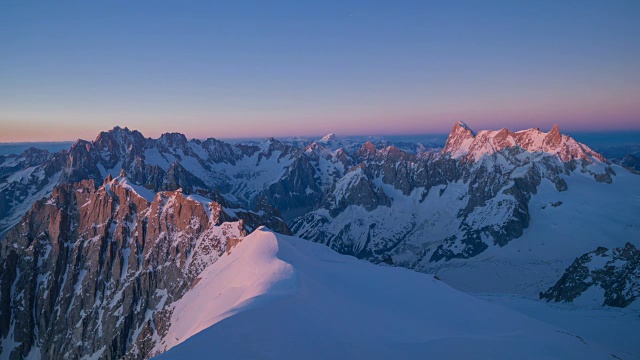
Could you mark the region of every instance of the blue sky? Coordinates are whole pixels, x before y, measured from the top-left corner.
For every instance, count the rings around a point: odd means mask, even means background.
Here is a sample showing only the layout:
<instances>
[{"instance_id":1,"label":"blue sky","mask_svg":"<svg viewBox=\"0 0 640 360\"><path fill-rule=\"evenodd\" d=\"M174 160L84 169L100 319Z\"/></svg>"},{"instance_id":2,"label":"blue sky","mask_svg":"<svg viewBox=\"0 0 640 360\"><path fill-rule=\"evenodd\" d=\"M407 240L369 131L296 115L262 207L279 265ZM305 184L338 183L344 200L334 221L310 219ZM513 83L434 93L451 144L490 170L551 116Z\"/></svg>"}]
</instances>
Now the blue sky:
<instances>
[{"instance_id":1,"label":"blue sky","mask_svg":"<svg viewBox=\"0 0 640 360\"><path fill-rule=\"evenodd\" d=\"M3 1L0 11L0 141L35 141L89 138L116 125L138 129L150 137L166 131L180 131L191 137L238 137L337 134L405 134L448 131L456 120L464 120L475 129L508 127L515 130L530 127L546 128L557 122L566 130L640 129L640 1L612 1L298 1L166 2L162 1L98 2Z\"/></svg>"}]
</instances>

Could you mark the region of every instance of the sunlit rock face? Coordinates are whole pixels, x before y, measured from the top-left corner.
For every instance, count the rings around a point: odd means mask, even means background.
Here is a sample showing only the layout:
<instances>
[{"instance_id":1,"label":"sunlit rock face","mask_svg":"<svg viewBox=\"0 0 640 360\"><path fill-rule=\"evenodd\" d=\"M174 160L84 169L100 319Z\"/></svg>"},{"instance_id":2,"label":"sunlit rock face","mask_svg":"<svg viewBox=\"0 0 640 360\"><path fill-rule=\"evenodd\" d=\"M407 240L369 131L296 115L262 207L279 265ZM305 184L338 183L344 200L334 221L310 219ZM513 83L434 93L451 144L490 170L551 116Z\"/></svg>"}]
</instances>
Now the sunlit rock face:
<instances>
[{"instance_id":1,"label":"sunlit rock face","mask_svg":"<svg viewBox=\"0 0 640 360\"><path fill-rule=\"evenodd\" d=\"M57 186L49 197L38 201L2 242L0 262L1 338L10 338L14 343L11 349L1 349L13 358L21 358L36 350L45 358L77 358L89 354L101 354L101 358L145 357L166 328L167 306L182 296L205 268L215 262L226 251L228 242L237 243L250 231L267 223L286 234L288 230L276 211L263 204L257 213L210 200L200 195L187 195L180 190L159 192L146 199L142 190L129 184L126 177L108 178L99 187L91 180Z\"/></svg>"}]
</instances>

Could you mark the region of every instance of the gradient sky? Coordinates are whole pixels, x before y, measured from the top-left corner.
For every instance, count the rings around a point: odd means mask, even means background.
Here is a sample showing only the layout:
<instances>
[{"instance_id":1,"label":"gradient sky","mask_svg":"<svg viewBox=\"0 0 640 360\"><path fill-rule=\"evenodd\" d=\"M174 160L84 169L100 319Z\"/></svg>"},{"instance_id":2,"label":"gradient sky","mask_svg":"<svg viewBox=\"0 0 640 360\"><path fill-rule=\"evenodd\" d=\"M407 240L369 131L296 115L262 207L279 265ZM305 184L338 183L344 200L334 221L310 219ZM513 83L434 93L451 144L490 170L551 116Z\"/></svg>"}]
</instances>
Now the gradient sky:
<instances>
[{"instance_id":1,"label":"gradient sky","mask_svg":"<svg viewBox=\"0 0 640 360\"><path fill-rule=\"evenodd\" d=\"M455 121L463 120L475 129L508 127L514 130L531 127L549 128L554 123L567 130L640 129L640 0L568 1L306 1L236 1L214 2L178 1L8 1L0 2L0 142L94 139L98 132L120 124L154 137L166 131L180 131L191 137L246 137L336 134L399 134L448 132Z\"/></svg>"}]
</instances>

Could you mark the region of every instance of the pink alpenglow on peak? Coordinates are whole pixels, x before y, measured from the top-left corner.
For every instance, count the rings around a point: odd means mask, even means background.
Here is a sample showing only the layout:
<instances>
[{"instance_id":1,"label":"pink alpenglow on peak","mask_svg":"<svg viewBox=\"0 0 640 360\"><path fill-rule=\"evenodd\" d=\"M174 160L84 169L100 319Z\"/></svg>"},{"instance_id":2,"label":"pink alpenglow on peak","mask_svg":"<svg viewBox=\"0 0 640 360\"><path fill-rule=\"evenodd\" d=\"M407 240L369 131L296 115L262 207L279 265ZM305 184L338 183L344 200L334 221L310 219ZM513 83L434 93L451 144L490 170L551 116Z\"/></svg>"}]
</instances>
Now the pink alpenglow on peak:
<instances>
[{"instance_id":1,"label":"pink alpenglow on peak","mask_svg":"<svg viewBox=\"0 0 640 360\"><path fill-rule=\"evenodd\" d=\"M500 130L483 130L475 134L464 122L458 122L454 126L441 153L444 156L449 156L453 158L462 158L469 160L478 161L484 156L493 155L506 149L514 149L519 153L530 153L536 156L555 155L565 162L573 160L585 160L590 163L597 162L608 163L604 157L584 144L578 142L568 135L561 134L557 124L547 133L540 131L537 127L514 132L504 128Z\"/></svg>"}]
</instances>

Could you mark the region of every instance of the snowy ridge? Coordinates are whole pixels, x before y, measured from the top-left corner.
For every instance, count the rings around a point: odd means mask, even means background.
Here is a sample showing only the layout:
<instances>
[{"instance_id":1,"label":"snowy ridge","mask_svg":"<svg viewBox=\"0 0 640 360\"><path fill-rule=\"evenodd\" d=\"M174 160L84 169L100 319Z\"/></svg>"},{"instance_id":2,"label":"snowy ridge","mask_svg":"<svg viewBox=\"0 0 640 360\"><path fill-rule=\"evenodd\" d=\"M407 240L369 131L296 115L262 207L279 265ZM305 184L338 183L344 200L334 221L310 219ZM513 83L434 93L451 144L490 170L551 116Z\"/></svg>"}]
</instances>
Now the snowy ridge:
<instances>
[{"instance_id":1,"label":"snowy ridge","mask_svg":"<svg viewBox=\"0 0 640 360\"><path fill-rule=\"evenodd\" d=\"M170 327L162 344L170 350L157 359L202 358L213 352L223 358L345 358L372 359L437 357L443 359L473 358L522 359L606 358L613 352L587 339L580 338L502 307L490 304L454 290L431 276L402 269L375 266L351 257L338 255L325 247L292 237L281 236L262 228L248 236L227 255L203 272L200 280L182 299L175 303Z\"/></svg>"},{"instance_id":2,"label":"snowy ridge","mask_svg":"<svg viewBox=\"0 0 640 360\"><path fill-rule=\"evenodd\" d=\"M561 134L557 124L547 133L542 132L538 129L530 129L513 132L505 128L495 131L483 130L476 134L464 123L458 122L453 129L442 152L443 155L448 155L454 158L466 158L478 161L483 157L510 148L517 148L538 157L545 155L556 155L563 161L580 160L607 162L602 156L583 144L579 143L569 136Z\"/></svg>"}]
</instances>

